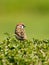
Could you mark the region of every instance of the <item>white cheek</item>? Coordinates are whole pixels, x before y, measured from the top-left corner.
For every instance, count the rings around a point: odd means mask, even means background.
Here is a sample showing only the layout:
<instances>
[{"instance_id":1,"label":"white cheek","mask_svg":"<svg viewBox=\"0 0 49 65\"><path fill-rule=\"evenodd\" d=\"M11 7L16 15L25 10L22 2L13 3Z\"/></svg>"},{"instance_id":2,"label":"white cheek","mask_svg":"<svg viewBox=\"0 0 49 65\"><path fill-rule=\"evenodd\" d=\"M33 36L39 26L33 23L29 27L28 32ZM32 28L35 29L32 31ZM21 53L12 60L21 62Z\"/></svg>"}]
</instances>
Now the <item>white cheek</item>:
<instances>
[{"instance_id":1,"label":"white cheek","mask_svg":"<svg viewBox=\"0 0 49 65\"><path fill-rule=\"evenodd\" d=\"M23 26L22 27L23 29Z\"/></svg>"}]
</instances>

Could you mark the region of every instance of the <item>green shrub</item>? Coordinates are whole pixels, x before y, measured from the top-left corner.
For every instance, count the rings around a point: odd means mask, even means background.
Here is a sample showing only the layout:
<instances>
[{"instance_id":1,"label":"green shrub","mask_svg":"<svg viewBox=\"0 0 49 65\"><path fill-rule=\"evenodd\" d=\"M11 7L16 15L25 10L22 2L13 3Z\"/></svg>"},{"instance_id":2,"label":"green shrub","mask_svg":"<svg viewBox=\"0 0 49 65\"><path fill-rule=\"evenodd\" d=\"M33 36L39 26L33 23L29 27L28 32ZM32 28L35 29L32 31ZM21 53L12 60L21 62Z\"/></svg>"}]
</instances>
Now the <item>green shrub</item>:
<instances>
[{"instance_id":1,"label":"green shrub","mask_svg":"<svg viewBox=\"0 0 49 65\"><path fill-rule=\"evenodd\" d=\"M0 41L0 65L49 65L49 40L44 40L40 41L37 39L32 38L34 39L31 41L28 40L22 41L21 42L14 37L16 36L6 33L5 32L6 36L6 40L5 38L1 43Z\"/></svg>"}]
</instances>

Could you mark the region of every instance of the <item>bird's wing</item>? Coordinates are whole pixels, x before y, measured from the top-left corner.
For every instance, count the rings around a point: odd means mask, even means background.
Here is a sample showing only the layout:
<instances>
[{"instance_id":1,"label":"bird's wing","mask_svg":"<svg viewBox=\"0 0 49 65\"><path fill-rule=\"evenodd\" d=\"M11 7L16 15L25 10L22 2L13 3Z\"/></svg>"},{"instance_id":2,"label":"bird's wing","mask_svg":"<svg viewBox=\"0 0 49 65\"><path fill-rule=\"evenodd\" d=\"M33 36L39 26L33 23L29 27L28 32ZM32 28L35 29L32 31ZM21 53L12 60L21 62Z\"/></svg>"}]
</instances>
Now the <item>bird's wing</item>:
<instances>
[{"instance_id":1,"label":"bird's wing","mask_svg":"<svg viewBox=\"0 0 49 65\"><path fill-rule=\"evenodd\" d=\"M15 31L15 35L16 33L19 37L24 38L24 29L17 28Z\"/></svg>"}]
</instances>

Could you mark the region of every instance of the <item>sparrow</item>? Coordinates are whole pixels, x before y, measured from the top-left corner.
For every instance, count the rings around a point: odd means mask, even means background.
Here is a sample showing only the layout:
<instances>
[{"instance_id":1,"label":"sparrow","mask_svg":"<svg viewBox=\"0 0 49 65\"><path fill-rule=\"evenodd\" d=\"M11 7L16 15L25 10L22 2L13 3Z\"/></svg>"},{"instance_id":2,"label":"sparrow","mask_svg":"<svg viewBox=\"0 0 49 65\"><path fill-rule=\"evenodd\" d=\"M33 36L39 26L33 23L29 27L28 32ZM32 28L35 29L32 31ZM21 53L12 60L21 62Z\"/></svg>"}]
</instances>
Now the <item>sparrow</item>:
<instances>
[{"instance_id":1,"label":"sparrow","mask_svg":"<svg viewBox=\"0 0 49 65\"><path fill-rule=\"evenodd\" d=\"M18 40L22 40L22 41L27 39L26 33L24 27L25 29L25 25L22 23L20 23L16 25L15 32L15 36Z\"/></svg>"}]
</instances>

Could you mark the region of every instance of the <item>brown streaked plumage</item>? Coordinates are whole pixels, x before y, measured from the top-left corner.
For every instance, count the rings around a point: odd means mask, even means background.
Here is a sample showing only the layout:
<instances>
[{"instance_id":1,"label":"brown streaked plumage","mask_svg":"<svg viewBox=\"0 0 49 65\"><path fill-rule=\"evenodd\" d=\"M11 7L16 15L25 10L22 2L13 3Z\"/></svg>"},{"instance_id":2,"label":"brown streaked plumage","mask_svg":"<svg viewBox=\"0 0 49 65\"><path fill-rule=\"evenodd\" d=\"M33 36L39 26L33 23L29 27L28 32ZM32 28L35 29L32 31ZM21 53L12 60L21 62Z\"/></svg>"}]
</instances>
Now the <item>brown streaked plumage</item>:
<instances>
[{"instance_id":1,"label":"brown streaked plumage","mask_svg":"<svg viewBox=\"0 0 49 65\"><path fill-rule=\"evenodd\" d=\"M24 28L26 26L22 23L16 25L15 34L17 35L15 35L18 40L26 40L27 38Z\"/></svg>"}]
</instances>

